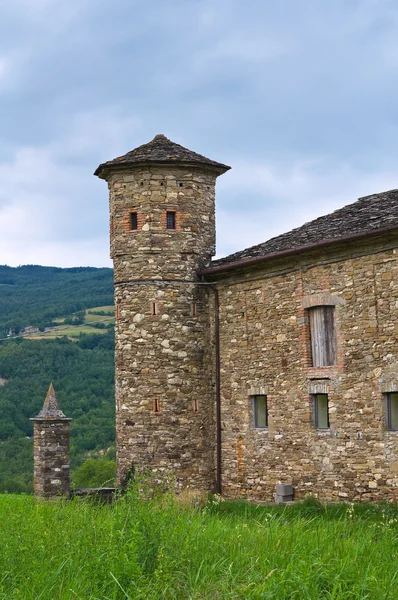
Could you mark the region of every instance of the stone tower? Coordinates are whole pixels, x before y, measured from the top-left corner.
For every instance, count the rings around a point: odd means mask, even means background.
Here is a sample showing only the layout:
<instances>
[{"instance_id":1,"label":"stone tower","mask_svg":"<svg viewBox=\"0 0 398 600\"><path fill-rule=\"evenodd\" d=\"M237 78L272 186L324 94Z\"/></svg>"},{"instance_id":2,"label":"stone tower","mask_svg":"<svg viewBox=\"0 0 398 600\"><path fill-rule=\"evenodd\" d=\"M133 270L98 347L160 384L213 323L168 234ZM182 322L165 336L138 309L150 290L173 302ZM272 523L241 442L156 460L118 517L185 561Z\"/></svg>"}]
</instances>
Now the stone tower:
<instances>
[{"instance_id":1,"label":"stone tower","mask_svg":"<svg viewBox=\"0 0 398 600\"><path fill-rule=\"evenodd\" d=\"M36 417L31 419L34 423L34 495L42 497L68 496L70 489L69 439L70 423L72 419L66 417L59 408L52 383L48 391L43 407Z\"/></svg>"},{"instance_id":2,"label":"stone tower","mask_svg":"<svg viewBox=\"0 0 398 600\"><path fill-rule=\"evenodd\" d=\"M214 480L214 385L211 375L209 320L210 293L199 281L197 270L208 265L215 252L215 185L217 176L226 172L229 167L206 158L172 142L163 135L158 135L149 143L141 146L123 156L100 165L94 174L108 182L110 197L110 229L111 255L114 265L116 316L116 381L117 459L119 484L131 469L148 468L158 472L171 471L185 485L198 489L212 489Z\"/></svg>"}]
</instances>

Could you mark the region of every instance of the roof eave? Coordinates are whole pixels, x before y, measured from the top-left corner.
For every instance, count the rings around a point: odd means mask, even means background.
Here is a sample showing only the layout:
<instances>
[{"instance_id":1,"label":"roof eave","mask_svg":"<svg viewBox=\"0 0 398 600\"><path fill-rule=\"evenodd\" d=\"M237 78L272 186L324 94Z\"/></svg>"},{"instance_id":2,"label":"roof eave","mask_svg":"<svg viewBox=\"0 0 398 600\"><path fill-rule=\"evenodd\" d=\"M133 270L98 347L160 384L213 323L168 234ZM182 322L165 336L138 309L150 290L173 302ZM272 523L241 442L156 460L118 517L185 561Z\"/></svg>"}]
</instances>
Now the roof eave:
<instances>
[{"instance_id":1,"label":"roof eave","mask_svg":"<svg viewBox=\"0 0 398 600\"><path fill-rule=\"evenodd\" d=\"M291 256L296 254L337 245L343 243L357 240L364 238L374 237L398 231L398 225L385 228L379 228L372 231L358 233L338 238L334 238L318 242L263 255L231 262L218 266L205 268L198 271L198 275L204 277L235 270L241 269L262 263Z\"/></svg>"},{"instance_id":2,"label":"roof eave","mask_svg":"<svg viewBox=\"0 0 398 600\"><path fill-rule=\"evenodd\" d=\"M151 166L167 166L171 165L175 166L188 168L189 167L200 168L215 172L218 176L227 172L232 167L219 163L212 164L196 161L185 161L169 159L170 160L147 160L130 162L110 163L103 163L98 166L94 173L94 175L102 179L107 180L107 178L113 171L128 170L136 168L141 168L144 166L150 167Z\"/></svg>"}]
</instances>

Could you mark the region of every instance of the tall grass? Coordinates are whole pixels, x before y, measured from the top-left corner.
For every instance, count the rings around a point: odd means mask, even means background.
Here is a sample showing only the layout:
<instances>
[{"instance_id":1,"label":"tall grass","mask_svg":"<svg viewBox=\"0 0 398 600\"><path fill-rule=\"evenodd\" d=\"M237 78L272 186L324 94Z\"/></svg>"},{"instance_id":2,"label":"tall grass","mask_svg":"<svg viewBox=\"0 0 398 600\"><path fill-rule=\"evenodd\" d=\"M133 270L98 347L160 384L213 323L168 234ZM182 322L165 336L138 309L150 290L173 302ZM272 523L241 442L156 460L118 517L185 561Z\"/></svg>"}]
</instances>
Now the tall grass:
<instances>
[{"instance_id":1,"label":"tall grass","mask_svg":"<svg viewBox=\"0 0 398 600\"><path fill-rule=\"evenodd\" d=\"M111 506L78 501L66 502L36 502L29 496L0 496L0 598L32 600L206 599L328 599L395 600L398 596L398 508L393 505L339 505L324 507L315 503L307 503L284 507L278 506L261 507L241 503L213 502L201 508L183 507L171 498L144 500L132 492Z\"/></svg>"}]
</instances>

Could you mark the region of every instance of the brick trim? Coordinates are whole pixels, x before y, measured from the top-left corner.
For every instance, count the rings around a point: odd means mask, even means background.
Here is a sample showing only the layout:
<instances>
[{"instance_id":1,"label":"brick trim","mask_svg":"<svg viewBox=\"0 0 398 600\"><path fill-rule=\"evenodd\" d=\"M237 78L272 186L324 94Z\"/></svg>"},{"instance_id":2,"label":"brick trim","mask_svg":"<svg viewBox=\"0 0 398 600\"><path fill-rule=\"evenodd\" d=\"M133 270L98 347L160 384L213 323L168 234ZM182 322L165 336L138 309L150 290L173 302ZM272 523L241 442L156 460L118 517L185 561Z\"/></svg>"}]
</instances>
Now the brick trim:
<instances>
[{"instance_id":1,"label":"brick trim","mask_svg":"<svg viewBox=\"0 0 398 600\"><path fill-rule=\"evenodd\" d=\"M168 209L163 210L160 216L160 224L162 229L168 233L172 233L178 231L183 231L184 229L182 226L183 220L186 219L188 215L186 215L171 207L166 208ZM167 229L167 212L175 212L175 229Z\"/></svg>"},{"instance_id":2,"label":"brick trim","mask_svg":"<svg viewBox=\"0 0 398 600\"><path fill-rule=\"evenodd\" d=\"M134 209L130 209L124 212L122 223L122 227L124 231L130 233L134 234L141 231L144 224L144 214ZM131 229L131 224L130 215L133 213L137 213L137 229Z\"/></svg>"},{"instance_id":3,"label":"brick trim","mask_svg":"<svg viewBox=\"0 0 398 600\"><path fill-rule=\"evenodd\" d=\"M346 304L345 299L341 297L332 295L325 293L316 294L308 295L302 298L302 308L305 309L318 306L331 306L342 305Z\"/></svg>"}]
</instances>

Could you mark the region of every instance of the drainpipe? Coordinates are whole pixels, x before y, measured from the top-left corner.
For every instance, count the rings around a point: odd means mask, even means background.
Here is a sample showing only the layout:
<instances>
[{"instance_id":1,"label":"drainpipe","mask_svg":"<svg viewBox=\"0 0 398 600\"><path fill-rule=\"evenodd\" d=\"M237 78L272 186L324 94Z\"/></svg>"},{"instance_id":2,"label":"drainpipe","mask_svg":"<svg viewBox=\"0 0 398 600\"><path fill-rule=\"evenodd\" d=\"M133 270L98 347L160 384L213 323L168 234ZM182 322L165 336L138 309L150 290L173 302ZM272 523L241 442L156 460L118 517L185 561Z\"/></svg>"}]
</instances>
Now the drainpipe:
<instances>
[{"instance_id":1,"label":"drainpipe","mask_svg":"<svg viewBox=\"0 0 398 600\"><path fill-rule=\"evenodd\" d=\"M215 323L215 365L216 371L215 375L216 379L216 492L221 495L222 491L222 468L221 464L222 448L221 412L221 402L220 367L220 336L219 313L219 296L217 287L213 287L214 293Z\"/></svg>"}]
</instances>

